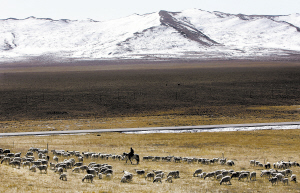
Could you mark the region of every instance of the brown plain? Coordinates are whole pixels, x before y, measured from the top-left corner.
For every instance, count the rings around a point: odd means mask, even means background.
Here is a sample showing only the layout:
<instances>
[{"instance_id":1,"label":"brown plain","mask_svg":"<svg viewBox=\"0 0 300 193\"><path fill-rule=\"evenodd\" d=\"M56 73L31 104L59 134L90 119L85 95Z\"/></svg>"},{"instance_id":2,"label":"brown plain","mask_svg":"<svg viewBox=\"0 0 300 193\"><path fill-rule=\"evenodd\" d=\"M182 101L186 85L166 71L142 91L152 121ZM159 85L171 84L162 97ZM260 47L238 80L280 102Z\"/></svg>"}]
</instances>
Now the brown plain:
<instances>
[{"instance_id":1,"label":"brown plain","mask_svg":"<svg viewBox=\"0 0 300 193\"><path fill-rule=\"evenodd\" d=\"M72 66L28 64L22 67L18 64L2 66L0 70L0 132L113 128L218 124L293 121L299 121L300 70L298 62L290 62L276 61L272 62L224 61L186 63L176 62L171 64L166 62L135 64L126 63L112 64L93 62L78 62ZM130 146L142 157L147 155L158 156L172 155L186 157L200 157L211 158L224 156L235 161L235 166L208 165L167 162L151 162L141 161L139 165L126 164L122 161L104 160L95 160L100 163L107 163L113 166L114 174L112 180L96 180L92 183L81 183L84 173L76 174L68 170L68 181L61 181L56 173L49 170L47 174L33 173L25 169L15 169L10 166L0 165L1 180L0 192L288 192L300 192L299 183L291 183L284 187L282 183L272 186L267 179L259 177L262 168L250 167L249 161L253 159L260 161L273 163L282 160L300 162L299 151L299 130L268 130L261 131L206 133L156 134L139 135L116 133L106 133L85 135L14 137L0 138L0 148L9 148L14 152L20 152L24 155L30 147L46 148L48 143L50 149L60 149L120 154L129 151ZM257 180L240 182L232 179L232 185L219 186L219 181L192 177L193 172L200 168L207 172L223 169L257 171ZM119 183L124 169L134 173L134 169L157 170L169 171L180 170L180 179L175 179L173 183L155 184L135 175L133 181L128 184ZM300 167L292 167L293 173L299 177ZM84 160L86 164L94 160Z\"/></svg>"}]
</instances>

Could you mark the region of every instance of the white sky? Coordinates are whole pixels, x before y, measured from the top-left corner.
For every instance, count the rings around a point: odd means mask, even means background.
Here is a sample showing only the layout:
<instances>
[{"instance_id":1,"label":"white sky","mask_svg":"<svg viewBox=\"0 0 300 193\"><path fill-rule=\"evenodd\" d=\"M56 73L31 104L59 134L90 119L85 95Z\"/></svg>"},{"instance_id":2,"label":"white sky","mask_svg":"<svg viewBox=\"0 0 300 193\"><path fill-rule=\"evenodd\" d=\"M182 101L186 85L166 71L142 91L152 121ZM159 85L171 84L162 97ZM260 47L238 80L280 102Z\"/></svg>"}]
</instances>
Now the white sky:
<instances>
[{"instance_id":1,"label":"white sky","mask_svg":"<svg viewBox=\"0 0 300 193\"><path fill-rule=\"evenodd\" d=\"M180 11L194 8L209 11L218 11L235 14L241 13L246 14L282 15L297 13L300 13L300 0L149 0L145 1L141 0L0 0L0 19L15 18L21 19L33 16L40 18L65 19L69 19L78 20L90 18L99 21L115 19L128 16L135 13L142 14L156 12L160 10L175 11Z\"/></svg>"}]
</instances>

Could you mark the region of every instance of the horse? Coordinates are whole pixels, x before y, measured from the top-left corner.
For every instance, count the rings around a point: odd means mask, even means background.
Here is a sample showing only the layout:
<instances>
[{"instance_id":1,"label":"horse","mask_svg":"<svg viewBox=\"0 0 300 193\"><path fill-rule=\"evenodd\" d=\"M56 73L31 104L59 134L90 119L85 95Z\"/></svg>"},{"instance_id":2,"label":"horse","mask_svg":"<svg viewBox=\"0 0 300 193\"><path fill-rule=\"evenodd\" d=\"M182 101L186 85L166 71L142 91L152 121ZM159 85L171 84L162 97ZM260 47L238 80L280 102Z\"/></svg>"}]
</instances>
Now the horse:
<instances>
[{"instance_id":1,"label":"horse","mask_svg":"<svg viewBox=\"0 0 300 193\"><path fill-rule=\"evenodd\" d=\"M124 152L123 154L125 161L126 159L126 164L129 159L132 165L132 159L135 159L137 163L138 166L139 162L139 155L137 154L133 154L133 155L132 157L130 153L126 153Z\"/></svg>"}]
</instances>

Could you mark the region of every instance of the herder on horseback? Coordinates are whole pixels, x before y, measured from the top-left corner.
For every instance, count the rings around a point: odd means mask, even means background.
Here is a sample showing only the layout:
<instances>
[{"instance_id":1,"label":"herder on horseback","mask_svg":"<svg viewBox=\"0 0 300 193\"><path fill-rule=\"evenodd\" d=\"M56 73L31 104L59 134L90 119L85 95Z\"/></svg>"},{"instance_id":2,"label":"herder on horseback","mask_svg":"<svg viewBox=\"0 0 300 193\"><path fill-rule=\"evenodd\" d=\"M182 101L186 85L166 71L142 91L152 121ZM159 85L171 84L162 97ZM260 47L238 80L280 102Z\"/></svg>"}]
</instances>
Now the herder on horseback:
<instances>
[{"instance_id":1,"label":"herder on horseback","mask_svg":"<svg viewBox=\"0 0 300 193\"><path fill-rule=\"evenodd\" d=\"M134 150L132 148L131 146L130 151L129 153L125 153L124 151L123 155L126 161L127 164L128 159L131 163L132 165L132 159L135 159L136 160L136 164L139 164L139 155L138 154L134 154Z\"/></svg>"}]
</instances>

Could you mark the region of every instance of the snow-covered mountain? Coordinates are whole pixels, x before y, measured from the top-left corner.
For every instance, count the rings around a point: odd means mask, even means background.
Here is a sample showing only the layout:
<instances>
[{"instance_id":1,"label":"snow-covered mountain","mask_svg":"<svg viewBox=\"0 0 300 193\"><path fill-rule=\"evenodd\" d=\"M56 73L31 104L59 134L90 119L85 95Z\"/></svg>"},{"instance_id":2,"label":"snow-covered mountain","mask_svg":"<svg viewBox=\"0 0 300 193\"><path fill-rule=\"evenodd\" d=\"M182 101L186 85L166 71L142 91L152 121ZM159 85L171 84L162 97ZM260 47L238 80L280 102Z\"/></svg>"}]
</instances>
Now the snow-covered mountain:
<instances>
[{"instance_id":1,"label":"snow-covered mountain","mask_svg":"<svg viewBox=\"0 0 300 193\"><path fill-rule=\"evenodd\" d=\"M91 20L83 20L77 21L64 19L58 20L31 17L24 19L9 18L0 20L0 61L28 59L32 57L59 58L98 59L129 59L164 59L169 58L202 59L218 58L220 59L243 58L276 57L285 57L300 54L300 14L294 14L281 16L230 14L219 12L210 12L197 9L193 9L180 12L161 11L149 14L139 15L135 14L127 17L114 20L100 22Z\"/></svg>"}]
</instances>

